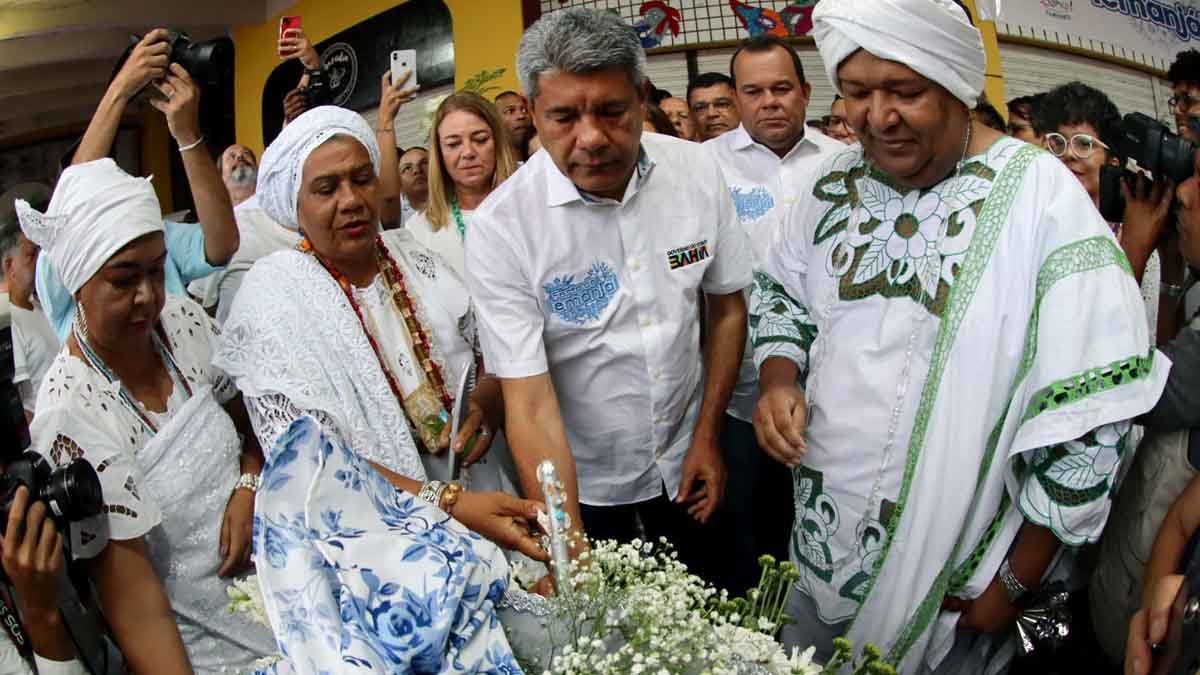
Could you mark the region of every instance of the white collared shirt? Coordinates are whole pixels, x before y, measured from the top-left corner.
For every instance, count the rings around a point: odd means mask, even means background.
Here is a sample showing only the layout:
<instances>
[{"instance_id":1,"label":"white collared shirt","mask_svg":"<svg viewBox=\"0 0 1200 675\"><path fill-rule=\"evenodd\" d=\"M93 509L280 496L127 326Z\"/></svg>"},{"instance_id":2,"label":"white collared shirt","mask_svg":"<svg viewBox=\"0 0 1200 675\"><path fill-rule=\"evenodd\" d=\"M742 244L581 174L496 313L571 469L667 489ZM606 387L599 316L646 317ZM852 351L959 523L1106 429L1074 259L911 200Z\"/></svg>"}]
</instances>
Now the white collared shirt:
<instances>
[{"instance_id":1,"label":"white collared shirt","mask_svg":"<svg viewBox=\"0 0 1200 675\"><path fill-rule=\"evenodd\" d=\"M620 202L584 196L545 152L539 152L487 198L475 213L466 241L466 268L488 370L505 379L551 373L578 473L581 503L601 506L633 503L656 498L665 488L672 499L678 491L682 465L698 418L703 376L699 340L699 293L726 294L744 290L752 281L752 256L744 230L736 225L736 212L716 162L698 144L645 132L637 174Z\"/></svg>"},{"instance_id":2,"label":"white collared shirt","mask_svg":"<svg viewBox=\"0 0 1200 675\"><path fill-rule=\"evenodd\" d=\"M803 199L810 198L818 170L825 161L850 147L811 128L806 128L804 137L782 158L764 145L754 140L742 124L737 128L704 143L703 147L713 153L721 168L737 211L738 220L749 236L757 268L765 261L769 246L780 223L794 204ZM759 396L758 375L753 363L752 349L748 341L737 384L728 409L729 415L750 423Z\"/></svg>"}]
</instances>

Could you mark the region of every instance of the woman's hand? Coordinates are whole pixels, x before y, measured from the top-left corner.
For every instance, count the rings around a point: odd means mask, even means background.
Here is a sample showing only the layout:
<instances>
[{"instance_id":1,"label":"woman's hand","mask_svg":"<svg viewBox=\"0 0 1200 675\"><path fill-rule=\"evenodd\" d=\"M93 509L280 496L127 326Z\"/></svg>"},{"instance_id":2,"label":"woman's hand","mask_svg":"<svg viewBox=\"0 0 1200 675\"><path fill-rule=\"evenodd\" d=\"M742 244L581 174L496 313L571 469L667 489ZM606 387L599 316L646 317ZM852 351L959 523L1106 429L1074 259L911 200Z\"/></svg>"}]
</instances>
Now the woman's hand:
<instances>
[{"instance_id":1,"label":"woman's hand","mask_svg":"<svg viewBox=\"0 0 1200 675\"><path fill-rule=\"evenodd\" d=\"M125 100L133 99L145 86L166 76L169 62L171 46L168 40L169 34L166 29L159 28L148 32L134 48L111 84L109 91L115 92Z\"/></svg>"},{"instance_id":2,"label":"woman's hand","mask_svg":"<svg viewBox=\"0 0 1200 675\"><path fill-rule=\"evenodd\" d=\"M495 434L494 430L487 422L487 418L481 406L473 399L468 402L468 414L454 439L450 439L451 425L446 424L437 444L439 452L449 447L456 455L461 455L458 461L461 467L469 467L487 454Z\"/></svg>"},{"instance_id":3,"label":"woman's hand","mask_svg":"<svg viewBox=\"0 0 1200 675\"><path fill-rule=\"evenodd\" d=\"M36 613L40 616L58 613L57 596L58 573L63 563L62 538L54 523L48 516L45 504L36 500L31 507L28 488L20 485L14 494L2 543L2 561L4 571L12 582L24 614Z\"/></svg>"},{"instance_id":4,"label":"woman's hand","mask_svg":"<svg viewBox=\"0 0 1200 675\"><path fill-rule=\"evenodd\" d=\"M1131 620L1128 636L1124 671L1126 675L1148 675L1153 664L1153 655L1150 646L1162 643L1167 637L1172 606L1184 580L1183 575L1169 575L1155 580L1148 595L1149 605L1139 610Z\"/></svg>"},{"instance_id":5,"label":"woman's hand","mask_svg":"<svg viewBox=\"0 0 1200 675\"><path fill-rule=\"evenodd\" d=\"M233 491L226 506L220 532L220 555L222 562L217 575L224 578L237 575L249 566L251 551L252 527L255 495L250 489L238 488Z\"/></svg>"},{"instance_id":6,"label":"woman's hand","mask_svg":"<svg viewBox=\"0 0 1200 675\"><path fill-rule=\"evenodd\" d=\"M411 77L411 70L405 70L397 82L392 83L390 71L386 71L381 78L381 84L380 103L378 113L378 123L380 131L394 130L394 120L401 107L415 99L418 86L404 87Z\"/></svg>"},{"instance_id":7,"label":"woman's hand","mask_svg":"<svg viewBox=\"0 0 1200 675\"><path fill-rule=\"evenodd\" d=\"M529 557L542 562L548 561L549 557L540 544L540 529L537 523L537 512L545 508L541 502L523 499L499 492L478 492L464 491L451 510L451 515L469 528L505 549L519 551Z\"/></svg>"},{"instance_id":8,"label":"woman's hand","mask_svg":"<svg viewBox=\"0 0 1200 675\"><path fill-rule=\"evenodd\" d=\"M170 133L179 145L184 146L194 144L201 136L199 122L199 107L200 91L186 70L180 64L172 63L164 79L155 84L165 98L163 100L151 99L149 103L165 115Z\"/></svg>"},{"instance_id":9,"label":"woman's hand","mask_svg":"<svg viewBox=\"0 0 1200 675\"><path fill-rule=\"evenodd\" d=\"M285 31L283 35L278 42L277 49L280 60L287 60L293 58L298 58L306 69L315 70L321 66L320 58L303 30L298 28L293 28Z\"/></svg>"}]
</instances>

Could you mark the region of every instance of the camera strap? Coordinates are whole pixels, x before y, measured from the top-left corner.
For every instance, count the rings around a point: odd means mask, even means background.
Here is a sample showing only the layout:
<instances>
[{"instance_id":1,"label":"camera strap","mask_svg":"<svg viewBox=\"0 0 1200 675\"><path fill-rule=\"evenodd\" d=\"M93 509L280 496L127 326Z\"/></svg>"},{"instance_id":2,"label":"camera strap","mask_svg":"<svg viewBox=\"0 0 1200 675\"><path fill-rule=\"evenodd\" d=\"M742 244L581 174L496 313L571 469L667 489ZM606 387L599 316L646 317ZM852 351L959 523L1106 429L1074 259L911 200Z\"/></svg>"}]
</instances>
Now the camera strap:
<instances>
[{"instance_id":1,"label":"camera strap","mask_svg":"<svg viewBox=\"0 0 1200 675\"><path fill-rule=\"evenodd\" d=\"M30 666L31 672L37 672L34 658L32 645L23 627L20 617L17 612L11 586L5 578L0 584L0 620L10 641L22 657Z\"/></svg>"}]
</instances>

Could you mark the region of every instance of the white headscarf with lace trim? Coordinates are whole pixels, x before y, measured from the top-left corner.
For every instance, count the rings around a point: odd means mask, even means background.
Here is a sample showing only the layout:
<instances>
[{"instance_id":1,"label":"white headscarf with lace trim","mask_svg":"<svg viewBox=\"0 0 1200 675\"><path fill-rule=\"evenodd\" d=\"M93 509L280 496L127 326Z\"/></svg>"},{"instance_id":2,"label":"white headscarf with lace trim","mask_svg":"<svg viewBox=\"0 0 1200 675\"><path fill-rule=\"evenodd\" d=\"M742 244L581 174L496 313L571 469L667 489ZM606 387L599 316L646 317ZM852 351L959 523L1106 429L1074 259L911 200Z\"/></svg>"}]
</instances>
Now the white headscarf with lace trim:
<instances>
[{"instance_id":1,"label":"white headscarf with lace trim","mask_svg":"<svg viewBox=\"0 0 1200 675\"><path fill-rule=\"evenodd\" d=\"M71 166L62 173L45 214L38 212L24 200L16 200L15 208L23 231L28 238L41 247L65 286L72 295L99 271L108 260L127 244L144 235L163 231L162 213L150 179L131 176L124 172L110 157Z\"/></svg>"}]
</instances>

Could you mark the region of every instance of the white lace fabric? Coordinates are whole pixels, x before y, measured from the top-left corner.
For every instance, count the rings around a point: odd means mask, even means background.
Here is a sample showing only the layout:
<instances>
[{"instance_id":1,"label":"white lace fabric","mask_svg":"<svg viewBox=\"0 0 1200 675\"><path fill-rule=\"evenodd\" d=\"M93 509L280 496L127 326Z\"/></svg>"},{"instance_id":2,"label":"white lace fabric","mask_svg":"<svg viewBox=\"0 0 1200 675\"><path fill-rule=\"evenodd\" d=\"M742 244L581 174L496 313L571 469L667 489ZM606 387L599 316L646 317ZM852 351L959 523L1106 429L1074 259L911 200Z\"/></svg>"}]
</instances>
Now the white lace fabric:
<instances>
[{"instance_id":1,"label":"white lace fabric","mask_svg":"<svg viewBox=\"0 0 1200 675\"><path fill-rule=\"evenodd\" d=\"M248 272L225 324L214 362L234 379L247 400L251 420L264 451L270 453L275 440L299 416L310 415L345 438L360 456L416 481L427 478L404 412L395 396L356 313L335 280L312 256L296 251L283 251L262 259ZM403 230L384 232L384 242L404 277L417 317L432 335L431 356L444 373L450 395L456 396L454 376L473 356L472 341L462 333L469 324L469 299L463 286L440 258L432 255ZM403 339L395 335L383 335L381 341Z\"/></svg>"},{"instance_id":2,"label":"white lace fabric","mask_svg":"<svg viewBox=\"0 0 1200 675\"><path fill-rule=\"evenodd\" d=\"M218 402L236 392L210 365L210 343L217 334L210 319L192 301L170 295L160 317L172 352L193 394L189 399L178 385L166 412L154 416L161 426L152 434L118 398L119 384L111 384L83 361L62 350L50 368L39 395L39 413L30 429L34 447L58 467L81 457L92 463L100 478L104 496L104 513L71 526L72 553L79 559L99 556L109 541L145 537L149 558L164 585L191 661L197 672L245 672L255 660L275 651L271 632L227 611L226 582L215 575L220 564L218 540L226 503L240 474L241 442L231 419ZM220 398L213 386L221 387Z\"/></svg>"}]
</instances>

